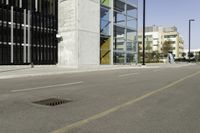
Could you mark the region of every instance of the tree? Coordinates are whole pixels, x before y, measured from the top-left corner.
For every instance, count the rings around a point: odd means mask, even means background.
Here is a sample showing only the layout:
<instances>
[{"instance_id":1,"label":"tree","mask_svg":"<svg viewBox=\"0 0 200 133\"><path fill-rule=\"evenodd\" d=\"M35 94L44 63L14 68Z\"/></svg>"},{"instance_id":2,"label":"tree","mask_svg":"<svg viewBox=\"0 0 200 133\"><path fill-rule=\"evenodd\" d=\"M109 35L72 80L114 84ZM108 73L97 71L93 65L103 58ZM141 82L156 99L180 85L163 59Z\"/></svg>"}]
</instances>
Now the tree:
<instances>
[{"instance_id":1,"label":"tree","mask_svg":"<svg viewBox=\"0 0 200 133\"><path fill-rule=\"evenodd\" d=\"M192 52L191 51L189 55L189 51L188 53L188 57L193 58L194 57L194 53Z\"/></svg>"},{"instance_id":2,"label":"tree","mask_svg":"<svg viewBox=\"0 0 200 133\"><path fill-rule=\"evenodd\" d=\"M141 44L140 46L139 44L138 49L138 62L141 63L142 62L143 56L142 49L143 49Z\"/></svg>"},{"instance_id":3,"label":"tree","mask_svg":"<svg viewBox=\"0 0 200 133\"><path fill-rule=\"evenodd\" d=\"M183 59L184 57L185 59L186 54L184 51L182 54Z\"/></svg>"},{"instance_id":4,"label":"tree","mask_svg":"<svg viewBox=\"0 0 200 133\"><path fill-rule=\"evenodd\" d=\"M150 53L151 53L152 49L151 45L148 43L146 47L147 52Z\"/></svg>"},{"instance_id":5,"label":"tree","mask_svg":"<svg viewBox=\"0 0 200 133\"><path fill-rule=\"evenodd\" d=\"M160 58L160 53L159 55L158 51L153 51L152 55L154 63L155 62L159 62Z\"/></svg>"},{"instance_id":6,"label":"tree","mask_svg":"<svg viewBox=\"0 0 200 133\"><path fill-rule=\"evenodd\" d=\"M167 54L173 50L172 43L169 39L168 41L165 41L162 46L162 50L165 57L167 57Z\"/></svg>"},{"instance_id":7,"label":"tree","mask_svg":"<svg viewBox=\"0 0 200 133\"><path fill-rule=\"evenodd\" d=\"M152 51L152 47L151 46L152 42L148 40L150 39L147 37L146 40L146 48L145 48L148 53L151 53Z\"/></svg>"},{"instance_id":8,"label":"tree","mask_svg":"<svg viewBox=\"0 0 200 133\"><path fill-rule=\"evenodd\" d=\"M147 62L151 62L152 58L153 60L152 51L152 45L151 47L152 42L148 40L150 39L148 38L146 38L146 46L145 50L146 56L146 60Z\"/></svg>"},{"instance_id":9,"label":"tree","mask_svg":"<svg viewBox=\"0 0 200 133\"><path fill-rule=\"evenodd\" d=\"M200 50L199 52L198 56L199 54L198 58L200 59Z\"/></svg>"}]
</instances>

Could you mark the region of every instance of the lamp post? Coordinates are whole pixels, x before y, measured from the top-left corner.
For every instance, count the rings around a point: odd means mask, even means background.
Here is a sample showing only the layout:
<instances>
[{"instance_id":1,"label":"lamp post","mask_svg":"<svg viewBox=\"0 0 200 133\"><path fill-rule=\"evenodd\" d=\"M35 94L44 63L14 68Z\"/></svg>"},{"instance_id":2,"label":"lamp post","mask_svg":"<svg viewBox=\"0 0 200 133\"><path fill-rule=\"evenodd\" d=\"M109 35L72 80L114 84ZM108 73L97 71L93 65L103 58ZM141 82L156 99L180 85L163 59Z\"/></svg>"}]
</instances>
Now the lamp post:
<instances>
[{"instance_id":1,"label":"lamp post","mask_svg":"<svg viewBox=\"0 0 200 133\"><path fill-rule=\"evenodd\" d=\"M143 0L143 60L142 65L145 65L145 24L146 10L146 0Z\"/></svg>"},{"instance_id":2,"label":"lamp post","mask_svg":"<svg viewBox=\"0 0 200 133\"><path fill-rule=\"evenodd\" d=\"M189 19L189 52L188 50L189 61L190 63L190 54L191 56L190 49L191 37L191 22L196 20L192 19Z\"/></svg>"}]
</instances>

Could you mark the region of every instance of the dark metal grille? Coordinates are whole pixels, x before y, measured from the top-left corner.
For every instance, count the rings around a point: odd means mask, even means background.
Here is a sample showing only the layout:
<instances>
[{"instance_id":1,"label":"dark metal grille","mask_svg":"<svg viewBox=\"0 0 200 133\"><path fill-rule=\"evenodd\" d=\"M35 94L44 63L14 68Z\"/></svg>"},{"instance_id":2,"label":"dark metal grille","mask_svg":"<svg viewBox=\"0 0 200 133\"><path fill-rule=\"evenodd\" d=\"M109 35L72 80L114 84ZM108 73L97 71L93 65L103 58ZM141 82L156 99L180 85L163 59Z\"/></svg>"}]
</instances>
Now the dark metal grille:
<instances>
[{"instance_id":1,"label":"dark metal grille","mask_svg":"<svg viewBox=\"0 0 200 133\"><path fill-rule=\"evenodd\" d=\"M34 102L33 103L42 105L51 106L55 106L60 105L66 103L73 102L71 100L59 99L54 98L50 98L48 99L42 100Z\"/></svg>"},{"instance_id":2,"label":"dark metal grille","mask_svg":"<svg viewBox=\"0 0 200 133\"><path fill-rule=\"evenodd\" d=\"M30 63L42 65L43 64L56 64L58 60L58 52L57 54L58 46L56 36L58 29L58 0L42 0L38 1L38 6L35 5L35 0L22 0L22 6L21 8L19 0L8 0L7 4L5 0L0 2L0 65L12 65L30 64ZM13 44L12 41L11 34L12 29L11 22L11 14L12 16L11 9L13 6ZM28 42L28 31L30 34L30 42ZM11 43L13 47L13 56L11 57L12 54ZM28 16L28 10L30 13L30 19ZM30 22L30 26L27 26L29 20ZM27 45L24 45L24 41L25 41ZM26 21L25 23L24 18ZM37 11L36 9L37 6ZM30 52L29 50L30 47Z\"/></svg>"}]
</instances>

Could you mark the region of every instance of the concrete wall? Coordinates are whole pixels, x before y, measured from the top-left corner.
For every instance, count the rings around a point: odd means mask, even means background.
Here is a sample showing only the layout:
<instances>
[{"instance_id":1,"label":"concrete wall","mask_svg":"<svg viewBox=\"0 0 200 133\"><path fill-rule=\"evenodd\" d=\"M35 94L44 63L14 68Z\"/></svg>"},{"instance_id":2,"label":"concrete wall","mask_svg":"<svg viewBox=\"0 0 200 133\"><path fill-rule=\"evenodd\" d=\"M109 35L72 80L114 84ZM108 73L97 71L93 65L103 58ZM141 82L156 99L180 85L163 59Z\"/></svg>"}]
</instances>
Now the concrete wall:
<instances>
[{"instance_id":1,"label":"concrete wall","mask_svg":"<svg viewBox=\"0 0 200 133\"><path fill-rule=\"evenodd\" d=\"M61 34L62 39L58 45L58 64L63 66L74 67L78 66L78 47L77 38L78 34L77 25L77 4L77 0L59 0L58 9L58 32L60 36Z\"/></svg>"},{"instance_id":2,"label":"concrete wall","mask_svg":"<svg viewBox=\"0 0 200 133\"><path fill-rule=\"evenodd\" d=\"M100 39L99 28L100 24L100 7L99 0L59 0L59 27L58 31L60 35L61 35L63 39L59 44L59 57L58 64L64 66L71 67L90 66L99 65Z\"/></svg>"},{"instance_id":3,"label":"concrete wall","mask_svg":"<svg viewBox=\"0 0 200 133\"><path fill-rule=\"evenodd\" d=\"M79 18L78 30L79 48L79 64L80 66L91 65L99 65L100 59L100 5L99 0L79 0L79 6L78 10Z\"/></svg>"}]
</instances>

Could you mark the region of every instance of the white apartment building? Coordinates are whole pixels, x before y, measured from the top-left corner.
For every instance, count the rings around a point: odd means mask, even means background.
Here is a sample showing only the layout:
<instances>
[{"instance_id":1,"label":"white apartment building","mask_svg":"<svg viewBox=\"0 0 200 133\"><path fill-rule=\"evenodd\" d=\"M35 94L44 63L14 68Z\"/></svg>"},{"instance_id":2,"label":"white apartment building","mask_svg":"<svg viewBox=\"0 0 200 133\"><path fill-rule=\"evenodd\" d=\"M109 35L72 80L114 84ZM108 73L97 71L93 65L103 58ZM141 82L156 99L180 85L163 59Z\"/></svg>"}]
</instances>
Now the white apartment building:
<instances>
[{"instance_id":1,"label":"white apartment building","mask_svg":"<svg viewBox=\"0 0 200 133\"><path fill-rule=\"evenodd\" d=\"M172 52L176 59L177 58L181 58L182 56L183 51L184 53L184 43L183 39L178 32L176 27L164 27L162 31L163 31L162 35L163 39L162 39L164 44L165 41L169 41L173 44L171 44L173 49L172 48Z\"/></svg>"},{"instance_id":2,"label":"white apartment building","mask_svg":"<svg viewBox=\"0 0 200 133\"><path fill-rule=\"evenodd\" d=\"M162 47L165 41L170 41L172 46L172 51L171 51L175 57L176 58L181 58L184 51L184 43L183 39L178 32L176 27L175 26L171 27L168 27L156 26L155 25L153 26L146 27L146 34L145 32L146 40L146 46L149 45L148 47L150 46L152 50L150 51L155 52L157 52L161 54L163 53L162 51ZM142 44L142 30L139 30L138 42L141 48ZM148 51L148 50L149 49L145 50Z\"/></svg>"}]
</instances>

